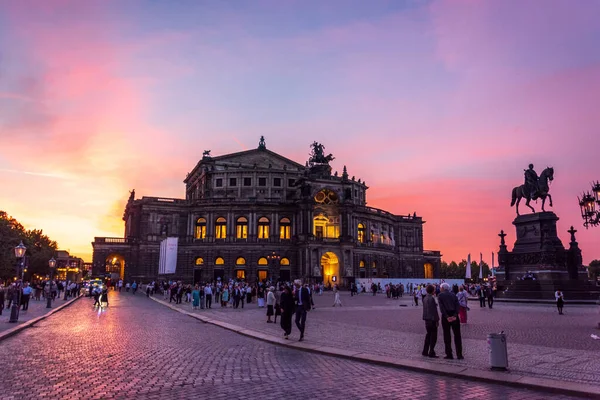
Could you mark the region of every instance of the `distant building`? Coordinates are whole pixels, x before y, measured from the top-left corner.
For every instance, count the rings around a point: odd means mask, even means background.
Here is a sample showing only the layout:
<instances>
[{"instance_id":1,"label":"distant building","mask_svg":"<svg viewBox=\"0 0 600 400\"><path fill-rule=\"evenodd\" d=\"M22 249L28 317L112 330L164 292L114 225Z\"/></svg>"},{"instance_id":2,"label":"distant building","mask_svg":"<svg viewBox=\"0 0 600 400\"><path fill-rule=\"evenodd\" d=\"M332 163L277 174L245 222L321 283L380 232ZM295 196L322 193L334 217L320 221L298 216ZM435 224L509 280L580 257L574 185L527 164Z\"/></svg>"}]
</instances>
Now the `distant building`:
<instances>
[{"instance_id":1,"label":"distant building","mask_svg":"<svg viewBox=\"0 0 600 400\"><path fill-rule=\"evenodd\" d=\"M161 278L198 282L216 279L242 278L251 281L270 279L290 280L299 277L309 280L346 285L356 278L435 278L439 276L440 252L423 250L423 219L415 215L395 215L386 211L366 206L367 183L349 176L345 166L341 175L331 173L329 162L334 158L323 153L324 147L313 142L313 154L304 166L267 149L263 137L257 149L212 157L208 150L185 179L186 199L176 199L145 196L137 200L133 190L124 211L125 233L123 238L96 237L93 243L93 274L142 281L158 279L160 242L168 237L178 237L176 272Z\"/></svg>"},{"instance_id":2,"label":"distant building","mask_svg":"<svg viewBox=\"0 0 600 400\"><path fill-rule=\"evenodd\" d=\"M55 278L59 280L80 281L85 273L84 268L84 263L83 259L70 255L68 251L64 250L56 250L54 257L56 260Z\"/></svg>"}]
</instances>

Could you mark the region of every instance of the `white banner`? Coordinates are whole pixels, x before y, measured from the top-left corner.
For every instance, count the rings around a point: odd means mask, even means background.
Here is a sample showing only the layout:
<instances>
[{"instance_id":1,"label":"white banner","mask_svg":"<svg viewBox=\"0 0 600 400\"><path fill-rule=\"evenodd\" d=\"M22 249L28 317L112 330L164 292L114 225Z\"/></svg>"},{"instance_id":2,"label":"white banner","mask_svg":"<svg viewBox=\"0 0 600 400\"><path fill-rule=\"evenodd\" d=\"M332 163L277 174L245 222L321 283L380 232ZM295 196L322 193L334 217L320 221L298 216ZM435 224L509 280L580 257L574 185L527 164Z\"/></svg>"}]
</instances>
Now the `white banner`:
<instances>
[{"instance_id":1,"label":"white banner","mask_svg":"<svg viewBox=\"0 0 600 400\"><path fill-rule=\"evenodd\" d=\"M175 273L177 261L178 237L171 237L161 241L160 247L159 270L159 274L171 274Z\"/></svg>"}]
</instances>

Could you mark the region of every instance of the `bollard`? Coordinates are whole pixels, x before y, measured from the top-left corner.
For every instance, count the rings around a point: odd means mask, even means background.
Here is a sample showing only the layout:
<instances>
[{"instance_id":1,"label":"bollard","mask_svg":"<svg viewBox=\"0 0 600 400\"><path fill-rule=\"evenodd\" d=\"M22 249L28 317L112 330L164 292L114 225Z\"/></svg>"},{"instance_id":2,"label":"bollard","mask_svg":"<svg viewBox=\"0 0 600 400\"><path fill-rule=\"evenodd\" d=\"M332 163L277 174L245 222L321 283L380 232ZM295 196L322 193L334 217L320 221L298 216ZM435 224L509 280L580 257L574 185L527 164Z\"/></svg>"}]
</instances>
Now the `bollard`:
<instances>
[{"instance_id":1,"label":"bollard","mask_svg":"<svg viewBox=\"0 0 600 400\"><path fill-rule=\"evenodd\" d=\"M490 357L490 365L492 370L506 371L508 367L508 360L507 347L506 336L503 331L500 333L494 333L488 334L487 340Z\"/></svg>"}]
</instances>

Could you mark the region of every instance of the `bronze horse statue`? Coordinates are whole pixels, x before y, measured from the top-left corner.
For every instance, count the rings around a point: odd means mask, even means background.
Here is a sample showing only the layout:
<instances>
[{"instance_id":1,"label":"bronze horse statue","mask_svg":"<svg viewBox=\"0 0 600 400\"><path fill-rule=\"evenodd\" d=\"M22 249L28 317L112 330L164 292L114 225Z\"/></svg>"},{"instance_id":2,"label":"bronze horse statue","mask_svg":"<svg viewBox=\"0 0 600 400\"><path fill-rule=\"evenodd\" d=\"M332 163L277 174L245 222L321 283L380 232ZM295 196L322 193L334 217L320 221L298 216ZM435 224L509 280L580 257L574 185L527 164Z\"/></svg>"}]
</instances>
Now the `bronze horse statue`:
<instances>
[{"instance_id":1,"label":"bronze horse statue","mask_svg":"<svg viewBox=\"0 0 600 400\"><path fill-rule=\"evenodd\" d=\"M548 167L543 170L538 179L537 186L537 191L532 196L525 185L521 185L512 189L512 196L511 207L516 204L516 209L517 215L519 215L518 206L522 198L527 198L526 204L535 214L535 209L530 205L530 201L533 200L542 199L542 203L541 210L545 211L544 207L546 199L548 196L550 206L552 206L552 199L549 193L549 184L554 178L554 172L553 167Z\"/></svg>"}]
</instances>

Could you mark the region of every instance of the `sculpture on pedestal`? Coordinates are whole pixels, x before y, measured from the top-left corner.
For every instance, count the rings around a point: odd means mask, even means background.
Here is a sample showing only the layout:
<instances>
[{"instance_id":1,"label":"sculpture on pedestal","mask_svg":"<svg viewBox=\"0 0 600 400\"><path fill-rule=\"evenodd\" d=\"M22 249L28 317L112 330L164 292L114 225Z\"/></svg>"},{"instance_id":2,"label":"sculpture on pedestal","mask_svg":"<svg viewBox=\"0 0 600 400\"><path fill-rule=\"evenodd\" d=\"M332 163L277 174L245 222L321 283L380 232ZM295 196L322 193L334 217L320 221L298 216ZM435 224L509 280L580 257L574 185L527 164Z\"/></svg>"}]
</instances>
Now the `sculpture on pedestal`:
<instances>
[{"instance_id":1,"label":"sculpture on pedestal","mask_svg":"<svg viewBox=\"0 0 600 400\"><path fill-rule=\"evenodd\" d=\"M552 206L552 198L549 192L549 184L554 178L554 171L552 167L548 167L542 171L539 177L533 168L533 164L529 164L529 168L525 171L525 182L523 185L513 188L512 195L511 206L516 206L516 214L520 216L518 208L520 202L522 198L526 198L526 206L530 208L535 214L535 209L530 205L530 201L533 200L542 199L542 211L546 211L544 209L546 198L548 198L550 206Z\"/></svg>"}]
</instances>

